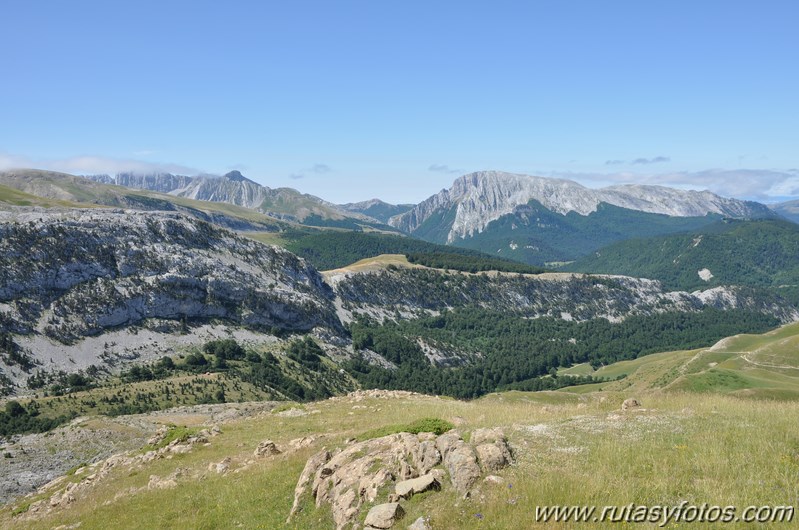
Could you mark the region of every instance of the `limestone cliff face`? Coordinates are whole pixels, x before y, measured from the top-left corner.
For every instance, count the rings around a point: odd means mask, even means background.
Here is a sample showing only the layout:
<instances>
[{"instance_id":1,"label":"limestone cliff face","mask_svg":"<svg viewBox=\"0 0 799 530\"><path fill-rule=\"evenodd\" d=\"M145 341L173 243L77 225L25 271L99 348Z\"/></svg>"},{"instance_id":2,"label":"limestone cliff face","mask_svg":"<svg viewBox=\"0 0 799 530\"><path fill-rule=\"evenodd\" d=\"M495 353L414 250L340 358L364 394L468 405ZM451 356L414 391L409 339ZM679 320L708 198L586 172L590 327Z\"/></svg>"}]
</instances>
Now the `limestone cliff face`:
<instances>
[{"instance_id":1,"label":"limestone cliff face","mask_svg":"<svg viewBox=\"0 0 799 530\"><path fill-rule=\"evenodd\" d=\"M486 171L468 174L456 180L450 189L444 190L422 202L413 209L390 219L389 224L411 234L432 217L455 209L446 242L470 236L481 231L492 221L512 212L534 199L551 211L562 214L574 212L584 216L596 211L600 202L633 210L679 217L698 216L714 213L732 217L756 217L769 215L767 208L760 204L720 197L708 191L686 191L657 186L626 185L597 189L589 189L573 181L530 176L493 171Z\"/></svg>"},{"instance_id":2,"label":"limestone cliff face","mask_svg":"<svg viewBox=\"0 0 799 530\"><path fill-rule=\"evenodd\" d=\"M444 273L423 269L395 269L375 272L341 273L328 278L337 295L341 318L346 321L361 312L380 318L396 319L397 311L410 316L423 312L436 312L462 307L480 307L502 313L517 313L529 318L549 317L581 321L603 318L616 323L634 315L650 315L667 312L694 312L710 307L722 310L743 309L770 314L785 322L799 320L799 312L788 303L757 296L749 288L721 287L697 292L667 291L655 280L618 276L548 273L534 276L511 273L474 274L460 273Z\"/></svg>"},{"instance_id":3,"label":"limestone cliff face","mask_svg":"<svg viewBox=\"0 0 799 530\"><path fill-rule=\"evenodd\" d=\"M232 171L224 176L196 176L192 177L167 173L120 173L113 177L109 177L110 183L126 187L144 189L197 200L228 203L257 210L270 195L273 190L246 178L239 171Z\"/></svg>"},{"instance_id":4,"label":"limestone cliff face","mask_svg":"<svg viewBox=\"0 0 799 530\"><path fill-rule=\"evenodd\" d=\"M177 189L186 188L193 181L192 177L162 173L141 174L133 173L120 173L113 177L107 177L101 180L106 183L119 185L125 187L146 189L163 193L168 193Z\"/></svg>"},{"instance_id":5,"label":"limestone cliff face","mask_svg":"<svg viewBox=\"0 0 799 530\"><path fill-rule=\"evenodd\" d=\"M179 196L199 200L228 203L257 210L270 195L271 190L243 177L239 172L232 172L222 178L210 177L196 177L184 186L174 189L170 193Z\"/></svg>"},{"instance_id":6,"label":"limestone cliff face","mask_svg":"<svg viewBox=\"0 0 799 530\"><path fill-rule=\"evenodd\" d=\"M218 319L252 328L306 330L319 326L338 329L339 324L332 306L332 293L316 271L303 260L284 250L254 242L207 223L175 213L110 210L72 210L65 212L0 212L0 325L7 331L26 335L39 334L61 342L70 342L114 328L136 325L149 318L181 320Z\"/></svg>"}]
</instances>

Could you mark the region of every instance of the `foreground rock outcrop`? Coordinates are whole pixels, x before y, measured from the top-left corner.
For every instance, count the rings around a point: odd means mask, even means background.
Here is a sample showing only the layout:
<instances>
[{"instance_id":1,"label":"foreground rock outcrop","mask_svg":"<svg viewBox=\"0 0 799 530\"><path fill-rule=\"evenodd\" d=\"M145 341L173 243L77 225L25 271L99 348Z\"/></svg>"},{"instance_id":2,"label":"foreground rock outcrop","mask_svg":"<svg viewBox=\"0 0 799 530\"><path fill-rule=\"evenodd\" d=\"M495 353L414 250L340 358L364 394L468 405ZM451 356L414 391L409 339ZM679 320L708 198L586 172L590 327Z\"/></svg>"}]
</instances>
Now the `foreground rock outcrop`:
<instances>
[{"instance_id":1,"label":"foreground rock outcrop","mask_svg":"<svg viewBox=\"0 0 799 530\"><path fill-rule=\"evenodd\" d=\"M372 508L366 522L367 528L388 528L403 514L400 502L420 493L452 487L461 495L467 497L484 472L493 472L513 463L512 452L501 429L478 429L471 434L472 443L466 443L459 431L450 431L439 436L429 433L412 434L400 433L355 443L333 454L325 449L312 456L307 462L299 478L289 519L300 510L307 495L312 497L317 508L329 503L338 529L354 523L364 505L382 501L386 503Z\"/></svg>"}]
</instances>

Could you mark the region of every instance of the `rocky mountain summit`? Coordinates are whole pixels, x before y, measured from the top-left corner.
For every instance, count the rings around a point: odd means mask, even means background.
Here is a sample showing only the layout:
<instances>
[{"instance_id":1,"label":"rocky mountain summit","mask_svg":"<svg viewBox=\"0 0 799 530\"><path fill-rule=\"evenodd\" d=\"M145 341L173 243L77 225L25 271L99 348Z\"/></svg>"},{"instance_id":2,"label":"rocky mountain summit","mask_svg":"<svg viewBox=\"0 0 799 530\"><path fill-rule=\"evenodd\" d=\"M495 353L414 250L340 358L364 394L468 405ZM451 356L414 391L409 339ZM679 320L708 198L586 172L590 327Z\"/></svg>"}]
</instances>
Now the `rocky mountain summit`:
<instances>
[{"instance_id":1,"label":"rocky mountain summit","mask_svg":"<svg viewBox=\"0 0 799 530\"><path fill-rule=\"evenodd\" d=\"M448 216L449 228L446 238L448 244L481 231L491 222L534 200L550 211L562 214L573 212L585 216L596 211L599 204L604 203L635 211L679 217L705 216L710 213L733 217L760 217L769 215L768 208L757 203L724 198L707 191L687 191L658 186L622 185L593 190L570 180L546 178L495 171L482 171L459 177L452 186L427 199L411 210L390 219L389 224L412 234L432 218Z\"/></svg>"},{"instance_id":2,"label":"rocky mountain summit","mask_svg":"<svg viewBox=\"0 0 799 530\"><path fill-rule=\"evenodd\" d=\"M270 189L244 177L239 171L232 171L221 177L207 176L190 177L168 174L143 174L123 173L116 175L115 184L127 187L147 189L198 200L229 203L248 208L257 209L269 195Z\"/></svg>"}]
</instances>

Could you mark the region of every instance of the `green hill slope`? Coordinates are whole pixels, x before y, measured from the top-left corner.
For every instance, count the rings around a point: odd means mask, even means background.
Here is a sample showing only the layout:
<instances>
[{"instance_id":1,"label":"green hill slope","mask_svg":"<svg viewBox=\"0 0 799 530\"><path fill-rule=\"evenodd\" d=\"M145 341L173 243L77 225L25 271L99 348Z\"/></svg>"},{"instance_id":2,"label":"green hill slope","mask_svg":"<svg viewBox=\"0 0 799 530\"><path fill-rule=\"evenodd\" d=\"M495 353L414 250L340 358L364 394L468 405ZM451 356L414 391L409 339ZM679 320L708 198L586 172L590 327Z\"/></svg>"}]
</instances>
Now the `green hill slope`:
<instances>
[{"instance_id":1,"label":"green hill slope","mask_svg":"<svg viewBox=\"0 0 799 530\"><path fill-rule=\"evenodd\" d=\"M593 254L565 267L564 270L596 273L629 275L660 280L669 289L690 290L725 285L743 285L765 287L796 287L799 283L799 226L782 220L763 220L741 221L727 220L702 229L675 235L625 241L601 249Z\"/></svg>"},{"instance_id":2,"label":"green hill slope","mask_svg":"<svg viewBox=\"0 0 799 530\"><path fill-rule=\"evenodd\" d=\"M624 240L700 229L721 219L719 215L709 215L702 217L675 217L636 211L606 204L600 204L597 210L586 216L573 212L564 215L550 211L536 201L531 201L527 205L490 223L484 230L467 239L458 240L453 244L528 263L540 265L551 262L572 261L611 243ZM441 233L446 237L446 232L435 231L432 226L423 234L425 238Z\"/></svg>"},{"instance_id":3,"label":"green hill slope","mask_svg":"<svg viewBox=\"0 0 799 530\"><path fill-rule=\"evenodd\" d=\"M761 335L744 334L725 338L708 348L693 350L658 353L604 366L595 371L586 363L559 371L560 375L574 375L589 376L612 380L624 378L611 383L574 387L574 391L582 393L596 390L600 387L608 391L648 391L720 393L746 397L793 400L799 398L799 323L793 323Z\"/></svg>"},{"instance_id":4,"label":"green hill slope","mask_svg":"<svg viewBox=\"0 0 799 530\"><path fill-rule=\"evenodd\" d=\"M261 407L251 412L242 405L229 409L228 417L211 409L176 409L164 415L109 419L82 419L57 434L64 445L110 432L145 430L144 439L169 422L166 440L177 439L176 450L157 455L159 445L146 445L110 459L75 468L63 478L0 509L0 523L5 528L47 529L62 525L91 529L166 528L258 528L335 529L329 504L323 500L317 506L310 493L301 499L299 511L289 520L295 486L307 461L324 450L348 450L356 439L432 417L458 424L457 432L468 439L480 428L501 428L513 451L514 465L492 473L494 479L477 481L466 500L445 474L438 491L429 491L399 501L406 515L393 528L406 528L421 516L435 529L532 528L616 528L619 522L556 523L535 518L537 509L558 505L618 506L639 505L676 506L735 505L739 518L747 506L795 506L797 469L795 419L799 411L798 403L749 400L713 394L671 393L635 394L644 407L621 411L621 401L631 394L615 391L580 396L563 392L535 393L511 392L466 402L421 395L362 393L288 409ZM356 521L362 524L370 507L387 501L394 488L394 479L370 497L354 501ZM271 440L281 453L254 456L260 442ZM678 520L668 521L668 528L703 528L709 526ZM191 438L217 427L202 443L180 442L181 437ZM757 528L791 528L790 523L764 523ZM23 458L17 445L7 448L13 459ZM723 526L746 529L752 525L739 522ZM381 469L378 461L369 471Z\"/></svg>"}]
</instances>

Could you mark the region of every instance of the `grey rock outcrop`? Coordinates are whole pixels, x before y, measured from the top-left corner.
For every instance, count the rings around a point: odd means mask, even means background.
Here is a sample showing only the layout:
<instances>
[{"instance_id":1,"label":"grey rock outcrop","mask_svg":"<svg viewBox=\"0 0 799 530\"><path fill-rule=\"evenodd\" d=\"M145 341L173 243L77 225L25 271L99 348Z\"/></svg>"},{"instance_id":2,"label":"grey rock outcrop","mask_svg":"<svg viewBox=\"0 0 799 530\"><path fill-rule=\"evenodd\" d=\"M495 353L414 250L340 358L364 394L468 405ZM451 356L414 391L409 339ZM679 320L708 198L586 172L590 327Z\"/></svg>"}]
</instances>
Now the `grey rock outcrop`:
<instances>
[{"instance_id":1,"label":"grey rock outcrop","mask_svg":"<svg viewBox=\"0 0 799 530\"><path fill-rule=\"evenodd\" d=\"M428 518L423 516L418 518L409 526L407 530L432 530L432 527L430 526Z\"/></svg>"},{"instance_id":2,"label":"grey rock outcrop","mask_svg":"<svg viewBox=\"0 0 799 530\"><path fill-rule=\"evenodd\" d=\"M409 498L416 494L425 492L429 490L436 490L440 489L440 477L438 473L428 473L417 478L402 481L395 484L395 495L400 498Z\"/></svg>"},{"instance_id":3,"label":"grey rock outcrop","mask_svg":"<svg viewBox=\"0 0 799 530\"><path fill-rule=\"evenodd\" d=\"M312 495L318 508L329 503L337 528L343 528L355 520L364 505L375 503L387 487L393 484L392 493L384 500L398 502L423 492L439 489L448 483L463 495L467 495L481 475L478 453L472 445L465 442L458 431L451 431L437 437L430 433L413 434L399 433L352 444L332 455L326 451L319 452L308 460L295 489L295 498L290 517L294 515L305 496ZM497 459L494 468L498 469L513 462L505 437L500 434L481 438L484 444L505 448L498 453L507 457L503 460ZM370 525L376 528L389 528L375 525Z\"/></svg>"},{"instance_id":4,"label":"grey rock outcrop","mask_svg":"<svg viewBox=\"0 0 799 530\"><path fill-rule=\"evenodd\" d=\"M477 454L474 448L460 440L454 444L452 448L444 459L445 466L449 473L450 478L455 489L462 494L466 495L482 474L477 459Z\"/></svg>"},{"instance_id":5,"label":"grey rock outcrop","mask_svg":"<svg viewBox=\"0 0 799 530\"><path fill-rule=\"evenodd\" d=\"M290 512L289 519L298 511L301 498L322 466L328 462L331 457L331 453L326 450L322 450L311 457L306 463L295 488L295 495L293 504Z\"/></svg>"},{"instance_id":6,"label":"grey rock outcrop","mask_svg":"<svg viewBox=\"0 0 799 530\"><path fill-rule=\"evenodd\" d=\"M281 451L272 440L265 440L260 442L254 452L255 457L269 456L276 455L281 453Z\"/></svg>"},{"instance_id":7,"label":"grey rock outcrop","mask_svg":"<svg viewBox=\"0 0 799 530\"><path fill-rule=\"evenodd\" d=\"M472 433L471 442L475 447L480 465L484 473L493 473L507 466L513 461L513 457L503 431L498 428L489 429L485 428L476 430Z\"/></svg>"},{"instance_id":8,"label":"grey rock outcrop","mask_svg":"<svg viewBox=\"0 0 799 530\"><path fill-rule=\"evenodd\" d=\"M538 275L453 273L446 275L446 290L440 289L441 273L423 269L396 269L391 270L367 271L337 276L330 279L339 300L352 312L365 312L391 319L395 318L393 309L387 312L387 307L413 312L421 310L435 311L476 305L489 310L522 312L529 317L545 316L580 321L602 318L617 322L633 315L648 315L666 312L695 312L710 307L722 310L745 309L772 315L787 323L799 319L797 308L758 296L749 289L735 286L719 287L697 292L666 291L659 281L622 276L590 276L577 273L554 273Z\"/></svg>"},{"instance_id":9,"label":"grey rock outcrop","mask_svg":"<svg viewBox=\"0 0 799 530\"><path fill-rule=\"evenodd\" d=\"M404 515L404 509L397 503L387 503L372 507L368 513L364 523L365 525L365 530L376 529L384 530L392 527L396 521L400 520Z\"/></svg>"}]
</instances>

